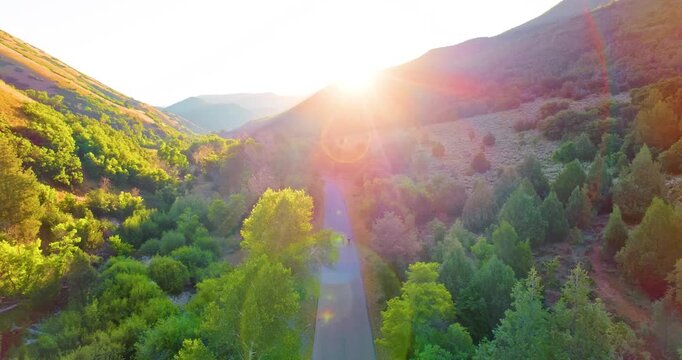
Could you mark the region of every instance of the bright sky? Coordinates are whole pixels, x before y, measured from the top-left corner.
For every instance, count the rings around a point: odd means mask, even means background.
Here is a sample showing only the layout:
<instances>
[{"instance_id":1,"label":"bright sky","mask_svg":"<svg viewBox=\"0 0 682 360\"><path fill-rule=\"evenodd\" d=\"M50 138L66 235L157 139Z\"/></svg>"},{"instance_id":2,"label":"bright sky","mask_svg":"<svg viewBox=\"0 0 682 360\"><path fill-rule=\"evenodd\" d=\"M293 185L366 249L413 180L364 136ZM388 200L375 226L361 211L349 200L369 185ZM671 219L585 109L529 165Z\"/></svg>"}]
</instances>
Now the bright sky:
<instances>
[{"instance_id":1,"label":"bright sky","mask_svg":"<svg viewBox=\"0 0 682 360\"><path fill-rule=\"evenodd\" d=\"M306 95L332 82L408 61L432 48L453 45L471 38L495 35L533 18L555 5L560 0L336 0L185 0L6 0L0 13L0 28L44 50L75 68L132 97L156 105L166 106L189 96L243 92L270 92L293 95Z\"/></svg>"}]
</instances>

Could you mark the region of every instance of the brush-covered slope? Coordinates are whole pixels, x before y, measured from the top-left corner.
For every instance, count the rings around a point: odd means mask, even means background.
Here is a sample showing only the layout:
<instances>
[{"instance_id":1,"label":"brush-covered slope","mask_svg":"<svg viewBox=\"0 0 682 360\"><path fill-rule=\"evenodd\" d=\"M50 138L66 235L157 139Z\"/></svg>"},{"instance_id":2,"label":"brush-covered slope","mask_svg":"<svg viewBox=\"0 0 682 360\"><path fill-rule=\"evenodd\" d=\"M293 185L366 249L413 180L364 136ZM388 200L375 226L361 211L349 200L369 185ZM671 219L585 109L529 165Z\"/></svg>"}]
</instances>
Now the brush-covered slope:
<instances>
[{"instance_id":1,"label":"brush-covered slope","mask_svg":"<svg viewBox=\"0 0 682 360\"><path fill-rule=\"evenodd\" d=\"M117 185L153 190L175 180L181 169L187 166L187 160L181 153L188 134L177 117L130 98L81 73L42 51L0 30L0 137L12 144L26 168L32 169L40 180L55 186L76 189L82 185L93 184L104 178L110 179Z\"/></svg>"},{"instance_id":2,"label":"brush-covered slope","mask_svg":"<svg viewBox=\"0 0 682 360\"><path fill-rule=\"evenodd\" d=\"M290 111L268 122L247 125L244 130L257 134L267 134L285 131L289 134L319 132L330 119L344 120L349 118L361 122L365 128L395 123L424 123L448 121L467 116L516 108L521 104L538 98L555 96L580 99L590 95L623 92L682 72L682 0L654 0L650 1L620 0L599 7L583 14L555 20L554 10L532 21L537 25L520 27L494 37L470 40L459 45L432 50L416 60L386 71L381 75L373 92L349 103L339 102L329 89L325 89ZM556 8L571 7L575 0L565 0ZM336 128L347 127L336 124Z\"/></svg>"},{"instance_id":3,"label":"brush-covered slope","mask_svg":"<svg viewBox=\"0 0 682 360\"><path fill-rule=\"evenodd\" d=\"M200 132L215 132L228 131L236 128L251 120L259 119L279 114L297 104L301 98L290 96L282 96L270 93L260 93L248 94L206 95L191 97L170 106L164 109L180 116L188 121L188 126L192 126L193 130Z\"/></svg>"}]
</instances>

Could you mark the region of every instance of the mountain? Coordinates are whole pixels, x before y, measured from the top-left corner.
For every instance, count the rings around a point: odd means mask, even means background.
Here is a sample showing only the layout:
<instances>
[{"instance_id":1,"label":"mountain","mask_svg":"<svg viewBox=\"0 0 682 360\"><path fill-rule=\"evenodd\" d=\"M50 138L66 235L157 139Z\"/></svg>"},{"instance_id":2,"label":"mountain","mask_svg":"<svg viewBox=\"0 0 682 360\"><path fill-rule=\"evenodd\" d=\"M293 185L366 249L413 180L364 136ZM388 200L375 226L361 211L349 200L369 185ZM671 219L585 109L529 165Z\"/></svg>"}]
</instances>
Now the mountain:
<instances>
[{"instance_id":1,"label":"mountain","mask_svg":"<svg viewBox=\"0 0 682 360\"><path fill-rule=\"evenodd\" d=\"M605 6L616 0L567 0L559 3L538 17L522 25L516 29L530 27L568 19L580 15L587 14L596 9L602 6Z\"/></svg>"},{"instance_id":2,"label":"mountain","mask_svg":"<svg viewBox=\"0 0 682 360\"><path fill-rule=\"evenodd\" d=\"M238 127L249 121L276 115L290 108L299 102L301 98L290 96L282 96L270 93L256 93L248 94L206 95L188 98L165 108L166 111L176 114L187 120L188 126L198 132L213 132L228 131Z\"/></svg>"},{"instance_id":3,"label":"mountain","mask_svg":"<svg viewBox=\"0 0 682 360\"><path fill-rule=\"evenodd\" d=\"M85 191L105 178L121 188L135 188L152 191L176 181L182 170L187 167L187 159L182 152L192 134L178 116L162 111L126 96L74 69L46 53L0 30L0 139L13 145L24 166L33 170L40 181L61 189L72 191Z\"/></svg>"},{"instance_id":4,"label":"mountain","mask_svg":"<svg viewBox=\"0 0 682 360\"><path fill-rule=\"evenodd\" d=\"M682 72L682 4L682 0L622 0L614 2L587 2L588 7L598 6L580 16L582 1L564 0L552 10L526 24L494 37L474 39L454 46L435 49L408 63L386 70L380 77L374 91L361 99L337 100L338 90L331 86L320 91L293 109L270 120L247 125L240 131L261 136L285 132L289 135L315 135L335 122L336 131L354 131L370 125L375 127L397 123L425 123L449 121L474 115L511 109L538 98L561 97L580 99L593 94L618 93L642 86ZM556 16L564 8L573 9L572 16Z\"/></svg>"}]
</instances>

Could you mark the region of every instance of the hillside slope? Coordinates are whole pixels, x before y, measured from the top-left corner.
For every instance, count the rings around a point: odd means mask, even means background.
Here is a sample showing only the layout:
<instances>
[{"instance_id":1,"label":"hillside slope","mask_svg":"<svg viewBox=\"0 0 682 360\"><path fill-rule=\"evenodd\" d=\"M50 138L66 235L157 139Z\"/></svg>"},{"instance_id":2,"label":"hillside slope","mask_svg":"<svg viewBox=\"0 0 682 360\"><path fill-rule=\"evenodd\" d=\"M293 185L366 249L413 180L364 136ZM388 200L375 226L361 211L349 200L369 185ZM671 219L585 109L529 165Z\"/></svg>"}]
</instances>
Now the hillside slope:
<instances>
[{"instance_id":1,"label":"hillside slope","mask_svg":"<svg viewBox=\"0 0 682 360\"><path fill-rule=\"evenodd\" d=\"M621 0L598 8L584 15L552 21L553 11L532 21L536 26L522 26L494 37L474 39L455 46L431 50L421 57L401 66L387 70L380 78L373 93L349 103L340 103L331 96L330 88L324 89L292 110L267 122L246 125L244 132L259 134L287 131L288 135L312 132L317 135L329 118L339 119L338 114L346 114L344 118L372 120L361 122L373 126L394 123L426 123L448 121L479 114L516 108L522 103L545 97L561 97L581 99L587 96L621 92L660 80L682 71L682 22L682 0L655 0L644 2L633 0ZM570 6L575 0L566 0L556 7ZM401 112L390 112L394 107L401 107ZM361 109L362 113L354 112L353 108Z\"/></svg>"}]
</instances>

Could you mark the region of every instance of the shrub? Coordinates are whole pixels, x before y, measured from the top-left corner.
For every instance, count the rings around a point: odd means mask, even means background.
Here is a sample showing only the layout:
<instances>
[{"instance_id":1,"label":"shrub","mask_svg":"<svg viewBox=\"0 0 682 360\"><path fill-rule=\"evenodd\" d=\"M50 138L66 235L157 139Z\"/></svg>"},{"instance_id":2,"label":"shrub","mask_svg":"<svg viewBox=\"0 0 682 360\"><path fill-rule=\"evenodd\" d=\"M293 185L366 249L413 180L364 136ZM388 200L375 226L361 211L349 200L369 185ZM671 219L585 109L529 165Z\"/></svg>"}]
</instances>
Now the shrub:
<instances>
[{"instance_id":1,"label":"shrub","mask_svg":"<svg viewBox=\"0 0 682 360\"><path fill-rule=\"evenodd\" d=\"M496 202L490 189L487 183L483 181L478 181L474 186L472 193L466 201L462 214L462 219L466 228L472 231L482 231L494 221L496 212Z\"/></svg>"},{"instance_id":2,"label":"shrub","mask_svg":"<svg viewBox=\"0 0 682 360\"><path fill-rule=\"evenodd\" d=\"M604 231L603 240L603 244L604 254L609 258L613 258L618 251L624 246L628 237L628 231L626 226L622 219L621 213L619 207L615 205L613 210L609 217L607 225Z\"/></svg>"},{"instance_id":3,"label":"shrub","mask_svg":"<svg viewBox=\"0 0 682 360\"><path fill-rule=\"evenodd\" d=\"M138 250L139 254L145 256L152 256L157 255L160 253L161 245L161 240L157 239L150 239L148 240L142 244Z\"/></svg>"},{"instance_id":4,"label":"shrub","mask_svg":"<svg viewBox=\"0 0 682 360\"><path fill-rule=\"evenodd\" d=\"M682 139L676 142L667 150L662 153L659 157L663 170L668 173L677 175L682 174Z\"/></svg>"},{"instance_id":5,"label":"shrub","mask_svg":"<svg viewBox=\"0 0 682 360\"><path fill-rule=\"evenodd\" d=\"M592 216L592 207L589 198L584 190L579 187L575 187L570 196L566 208L566 213L569 223L573 226L581 229L585 229L591 224Z\"/></svg>"},{"instance_id":6,"label":"shrub","mask_svg":"<svg viewBox=\"0 0 682 360\"><path fill-rule=\"evenodd\" d=\"M442 158L445 154L445 148L443 144L439 142L435 142L432 146L431 151L433 157L438 158Z\"/></svg>"},{"instance_id":7,"label":"shrub","mask_svg":"<svg viewBox=\"0 0 682 360\"><path fill-rule=\"evenodd\" d=\"M652 160L651 153L646 145L641 148L633 161L628 172L619 179L614 187L614 203L619 206L623 216L626 221L638 221L642 217L649 206L653 198L658 197L665 198L667 193L663 176L660 171L660 165Z\"/></svg>"},{"instance_id":8,"label":"shrub","mask_svg":"<svg viewBox=\"0 0 682 360\"><path fill-rule=\"evenodd\" d=\"M558 198L555 192L553 190L544 200L541 206L541 212L547 224L546 241L549 242L562 242L566 237L569 230L569 226L564 209L563 205Z\"/></svg>"},{"instance_id":9,"label":"shrub","mask_svg":"<svg viewBox=\"0 0 682 360\"><path fill-rule=\"evenodd\" d=\"M483 137L482 141L485 146L491 146L495 145L496 141L496 140L495 136L491 133L489 132Z\"/></svg>"},{"instance_id":10,"label":"shrub","mask_svg":"<svg viewBox=\"0 0 682 360\"><path fill-rule=\"evenodd\" d=\"M544 121L540 123L540 129L547 138L551 140L558 140L564 137L570 136L579 132L584 129L584 127L592 121L596 119L596 114L591 112L580 112L569 110L563 110L554 115L547 117Z\"/></svg>"},{"instance_id":11,"label":"shrub","mask_svg":"<svg viewBox=\"0 0 682 360\"><path fill-rule=\"evenodd\" d=\"M179 294L189 282L189 272L186 266L179 261L168 257L155 256L151 261L149 265L149 277L156 282L161 289L171 294Z\"/></svg>"},{"instance_id":12,"label":"shrub","mask_svg":"<svg viewBox=\"0 0 682 360\"><path fill-rule=\"evenodd\" d=\"M160 247L159 252L163 255L168 254L174 250L186 244L186 240L184 235L177 231L167 231L162 235L160 242Z\"/></svg>"},{"instance_id":13,"label":"shrub","mask_svg":"<svg viewBox=\"0 0 682 360\"><path fill-rule=\"evenodd\" d=\"M583 133L575 139L575 152L576 158L580 160L585 162L593 160L597 152L597 147L595 146L587 135Z\"/></svg>"},{"instance_id":14,"label":"shrub","mask_svg":"<svg viewBox=\"0 0 682 360\"><path fill-rule=\"evenodd\" d=\"M542 120L548 117L548 116L552 116L556 114L560 111L565 110L569 108L569 103L565 101L553 101L545 103L540 107L538 119Z\"/></svg>"},{"instance_id":15,"label":"shrub","mask_svg":"<svg viewBox=\"0 0 682 360\"><path fill-rule=\"evenodd\" d=\"M575 143L572 141L564 141L561 145L553 154L553 159L558 162L563 163L567 163L576 159L577 157L577 152Z\"/></svg>"},{"instance_id":16,"label":"shrub","mask_svg":"<svg viewBox=\"0 0 682 360\"><path fill-rule=\"evenodd\" d=\"M536 193L541 197L545 197L549 192L549 183L542 170L542 165L538 159L533 155L529 153L517 167L517 171L520 177L528 179L532 185Z\"/></svg>"},{"instance_id":17,"label":"shrub","mask_svg":"<svg viewBox=\"0 0 682 360\"><path fill-rule=\"evenodd\" d=\"M520 119L515 121L513 125L513 129L517 132L521 132L531 130L536 128L538 123L536 120L532 119Z\"/></svg>"},{"instance_id":18,"label":"shrub","mask_svg":"<svg viewBox=\"0 0 682 360\"><path fill-rule=\"evenodd\" d=\"M571 194L576 187L582 186L586 178L585 174L577 160L574 160L566 165L553 184L553 190L556 192L559 199L566 204Z\"/></svg>"},{"instance_id":19,"label":"shrub","mask_svg":"<svg viewBox=\"0 0 682 360\"><path fill-rule=\"evenodd\" d=\"M488 171L491 167L490 163L487 159L483 151L479 151L473 158L471 164L471 168L476 172L480 173L484 173Z\"/></svg>"}]
</instances>

